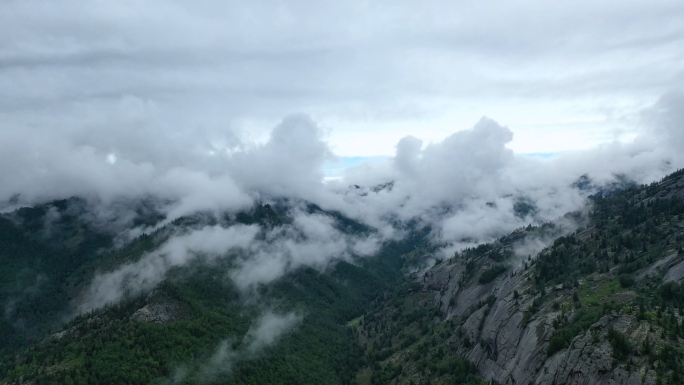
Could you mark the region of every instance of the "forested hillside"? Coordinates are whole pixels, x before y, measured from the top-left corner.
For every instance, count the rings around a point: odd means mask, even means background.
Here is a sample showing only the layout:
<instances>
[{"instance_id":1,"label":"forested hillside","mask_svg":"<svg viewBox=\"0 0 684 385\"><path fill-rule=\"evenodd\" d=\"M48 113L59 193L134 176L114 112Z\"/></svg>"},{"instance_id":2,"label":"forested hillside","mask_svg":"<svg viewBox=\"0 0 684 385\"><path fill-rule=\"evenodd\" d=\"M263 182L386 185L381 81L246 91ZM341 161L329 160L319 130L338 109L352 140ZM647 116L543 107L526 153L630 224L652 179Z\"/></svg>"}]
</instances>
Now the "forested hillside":
<instances>
[{"instance_id":1,"label":"forested hillside","mask_svg":"<svg viewBox=\"0 0 684 385\"><path fill-rule=\"evenodd\" d=\"M359 383L436 384L463 383L470 364L486 379L508 384L608 383L637 384L681 384L684 377L684 184L684 172L679 171L656 183L595 197L588 222L564 236L556 224L521 229L496 242L465 250L417 275L414 284L403 287L374 302L373 310L354 322L358 337L365 349L365 368L357 376ZM537 240L556 238L537 255L525 253Z\"/></svg>"},{"instance_id":2,"label":"forested hillside","mask_svg":"<svg viewBox=\"0 0 684 385\"><path fill-rule=\"evenodd\" d=\"M60 327L68 309L70 285L66 282L84 279L73 273L95 260L101 251L113 247L113 236L96 229L83 218L85 201L76 199L58 201L32 208L22 208L10 214L0 216L0 301L4 306L4 317L0 318L0 354L9 354L18 348L42 339L47 333Z\"/></svg>"},{"instance_id":3,"label":"forested hillside","mask_svg":"<svg viewBox=\"0 0 684 385\"><path fill-rule=\"evenodd\" d=\"M81 200L62 201L1 216L2 291L5 310L0 367L1 383L14 384L393 384L574 383L679 384L684 376L684 172L680 171L648 186L624 186L594 196L587 211L570 213L549 224L521 228L495 242L467 248L427 269L419 267L437 251L429 227L409 226L402 240L384 242L375 256L341 259L325 268L301 267L270 282L244 289L232 274L242 257L236 252L217 259L200 253L181 266L171 265L163 279L146 291L124 292L120 300L76 314L94 276L125 266L145 268L140 264L173 239L198 229L249 226L260 231L254 241L264 242L276 236L297 234L280 231L295 222L287 203L256 206L251 210L224 217L198 215L177 219L124 244L82 215L86 211ZM374 229L338 214L308 204L305 215L315 215L350 237L370 236ZM150 225L164 220L147 209L143 216Z\"/></svg>"},{"instance_id":4,"label":"forested hillside","mask_svg":"<svg viewBox=\"0 0 684 385\"><path fill-rule=\"evenodd\" d=\"M70 265L61 261L69 256L68 250L48 249L55 236L32 239L23 234L33 234L24 222L18 224L4 218L4 256L23 263L20 267L6 264L3 276L9 279L23 269L37 276L45 273L50 286L41 287L31 302L21 303L27 323L38 325L50 320L49 327L33 329L32 340L16 332L3 333L4 358L0 364L0 377L7 383L64 384L163 384L167 383L296 384L344 384L352 382L360 363L361 349L347 323L364 312L368 304L383 291L403 280L401 255L407 253L424 240L425 232L418 232L402 241L386 243L375 258L357 260L353 263L342 261L326 271L303 268L267 286L261 286L259 292L246 296L227 278L231 265L230 259L211 264L201 259L188 266L172 270L166 280L154 290L79 316L62 326L57 316L66 315L71 291L77 291L94 271L137 260L160 245L174 231L182 231L205 220L200 217L177 220L149 235L143 235L123 247L110 252L91 253L91 259L73 260ZM271 227L288 221L286 210L274 210L269 206L258 206L252 211L242 213L223 225L230 227L231 223L256 224L263 227ZM255 333L255 326L271 325L267 321L291 323L293 327L271 342L257 347L260 336ZM341 228L351 232L368 231L367 227L331 212ZM31 212L39 218L46 210L35 212L24 209L15 215ZM107 247L112 240L104 239L97 247ZM313 206L308 210L320 213L320 209ZM276 333L265 328L261 333ZM28 349L20 347L33 343Z\"/></svg>"}]
</instances>

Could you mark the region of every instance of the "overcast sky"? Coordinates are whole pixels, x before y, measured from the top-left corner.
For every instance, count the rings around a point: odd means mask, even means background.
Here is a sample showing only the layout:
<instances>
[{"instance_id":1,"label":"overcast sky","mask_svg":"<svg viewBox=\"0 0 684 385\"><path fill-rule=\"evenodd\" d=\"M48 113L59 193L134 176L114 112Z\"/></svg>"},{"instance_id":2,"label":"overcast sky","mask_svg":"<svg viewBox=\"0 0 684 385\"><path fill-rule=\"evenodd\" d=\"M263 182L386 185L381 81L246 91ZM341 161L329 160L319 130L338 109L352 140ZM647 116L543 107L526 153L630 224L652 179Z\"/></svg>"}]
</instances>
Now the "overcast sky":
<instances>
[{"instance_id":1,"label":"overcast sky","mask_svg":"<svg viewBox=\"0 0 684 385\"><path fill-rule=\"evenodd\" d=\"M237 211L276 197L302 198L383 229L391 217L407 221L415 217L435 225L444 241L489 239L521 225L550 220L585 205L586 193L572 187L577 178L587 173L594 183L610 183L620 174L640 183L650 182L684 165L684 1L555 2L543 1L458 2L344 1L122 1L0 1L0 165L0 211L75 195L102 203L100 218L122 217L122 202L157 197L171 220L198 211ZM538 209L529 216L517 217L514 208L521 201L533 202ZM394 181L392 191L371 187ZM363 190L349 191L349 185L360 185Z\"/></svg>"},{"instance_id":2,"label":"overcast sky","mask_svg":"<svg viewBox=\"0 0 684 385\"><path fill-rule=\"evenodd\" d=\"M95 147L108 147L114 156L124 145L122 137L151 141L155 135L179 136L202 132L203 149L226 150L234 141L263 143L279 120L292 113L308 113L323 129L332 153L342 157L392 155L399 139L409 134L428 142L439 142L455 131L472 127L484 115L512 129L514 136L508 147L519 153L547 153L583 149L614 140L630 141L638 128L640 112L665 93L684 85L684 1L648 0L597 1L352 1L326 2L307 0L281 1L19 1L7 0L0 2L0 130L24 133L27 141L46 130L72 136ZM111 138L98 132L116 133Z\"/></svg>"},{"instance_id":3,"label":"overcast sky","mask_svg":"<svg viewBox=\"0 0 684 385\"><path fill-rule=\"evenodd\" d=\"M84 311L121 298L124 292L149 289L163 280L169 268L191 262L198 252L218 257L236 249L242 254L231 278L246 292L303 265L323 270L334 261L373 254L385 240L403 238L407 223L429 225L438 256L450 258L455 250L498 238L522 226L556 220L567 212L586 209L589 193L623 178L647 184L684 165L684 1L625 0L617 1L313 1L140 0L64 1L0 0L0 189L0 212L72 196L85 197L88 221L106 226L126 240L155 229L133 226L138 201L146 200L167 216L164 223L195 213L234 213L277 198L291 198L294 221L257 236L255 227L207 228L168 241L160 251L94 279L79 307ZM328 216L307 214L295 206L303 200L340 212L378 230L365 238L342 234ZM579 190L574 183L585 174L591 180L590 190Z\"/></svg>"}]
</instances>

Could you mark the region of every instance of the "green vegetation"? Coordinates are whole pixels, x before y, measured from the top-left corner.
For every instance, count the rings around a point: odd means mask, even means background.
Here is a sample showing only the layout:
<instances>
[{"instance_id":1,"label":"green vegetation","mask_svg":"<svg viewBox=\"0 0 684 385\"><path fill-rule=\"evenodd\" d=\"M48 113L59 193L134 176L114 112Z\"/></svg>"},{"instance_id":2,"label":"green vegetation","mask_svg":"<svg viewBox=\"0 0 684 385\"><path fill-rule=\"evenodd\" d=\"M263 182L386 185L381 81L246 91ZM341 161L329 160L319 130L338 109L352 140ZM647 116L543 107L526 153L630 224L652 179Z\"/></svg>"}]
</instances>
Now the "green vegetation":
<instances>
[{"instance_id":1,"label":"green vegetation","mask_svg":"<svg viewBox=\"0 0 684 385\"><path fill-rule=\"evenodd\" d=\"M554 327L555 329L553 333L547 349L547 354L550 356L557 352L570 346L571 341L577 336L589 329L590 326L600 319L604 312L593 309L582 308L575 313L570 322L565 315L562 315L554 321Z\"/></svg>"},{"instance_id":2,"label":"green vegetation","mask_svg":"<svg viewBox=\"0 0 684 385\"><path fill-rule=\"evenodd\" d=\"M167 280L149 296L145 295L81 316L64 325L59 324L71 297L99 269L105 270L127 261L134 261L160 245L173 231L203 224L201 217L181 218L153 234L145 235L114 251L112 235L103 234L77 214L85 203L78 200L62 201L0 217L0 298L5 306L5 316L0 321L0 383L71 384L347 384L485 384L472 363L462 357L476 347L483 358L497 360L497 341L483 333L488 316L509 310L524 327L536 319L537 335L550 336L546 352L549 357L573 346L580 339L612 348L613 366L656 374L661 384L679 384L684 378L684 284L663 281L664 271L679 261L684 245L684 200L666 194L675 177L669 177L659 183L596 197L588 225L560 238L534 258L514 259L511 245L526 234L558 235L561 229L551 224L520 229L499 241L463 250L452 259L436 262L434 281L412 282L402 274L437 247L429 243L427 228L402 241L386 244L377 258L338 263L326 272L303 268L255 291L248 299L226 278L231 260L209 265L199 261L186 269L172 269ZM237 359L250 346L244 336L265 309L301 315L301 321L273 344ZM228 221L271 227L288 222L287 212L276 204L259 206ZM172 319L166 323L140 322L131 318L133 313L159 299L175 305ZM329 213L340 230L351 234L368 233L370 228L336 213ZM224 368L211 375L206 369L221 345L236 355L217 363ZM456 291L469 287L473 291L465 310ZM524 202L514 208L521 218L536 209ZM512 267L507 285L487 285L508 272L507 265ZM160 218L150 211L140 221L155 224ZM322 209L310 204L305 210L322 213Z\"/></svg>"},{"instance_id":3,"label":"green vegetation","mask_svg":"<svg viewBox=\"0 0 684 385\"><path fill-rule=\"evenodd\" d=\"M626 360L630 356L633 351L633 348L627 337L621 332L612 327L608 329L607 337L613 350L613 357L618 360Z\"/></svg>"},{"instance_id":4,"label":"green vegetation","mask_svg":"<svg viewBox=\"0 0 684 385\"><path fill-rule=\"evenodd\" d=\"M629 274L622 274L617 278L619 278L619 282L621 287L624 288L628 288L634 286L636 281L635 280L633 276Z\"/></svg>"},{"instance_id":5,"label":"green vegetation","mask_svg":"<svg viewBox=\"0 0 684 385\"><path fill-rule=\"evenodd\" d=\"M83 209L84 202L75 199L71 199L33 208L23 208L13 213L0 216L0 301L4 306L4 316L0 318L0 355L9 354L22 347L38 341L47 334L56 330L60 325L60 321L69 302L68 289L63 283L74 278L73 272L93 259L98 257L99 251L112 246L111 236L98 232L91 226L80 219L77 213Z\"/></svg>"},{"instance_id":6,"label":"green vegetation","mask_svg":"<svg viewBox=\"0 0 684 385\"><path fill-rule=\"evenodd\" d=\"M642 271L658 260L677 253L684 240L675 225L684 218L684 200L677 198L656 198L664 196L659 187L667 184L670 177L658 184L630 189L605 197L596 197L591 226L556 240L553 246L541 253L534 264L535 289L543 293L546 287L562 283L564 287L580 287L573 294L573 302L563 302L561 314L554 321L554 329L547 351L549 356L571 346L573 339L590 331L594 342L604 340L610 342L616 362L627 363L629 369L636 354L644 355L651 362L666 360L654 346L660 346L674 356L667 358L667 364L657 366L658 379L664 383L680 383L683 366L680 343L671 343L684 337L681 315L684 311L684 290L680 284L671 282L660 284L662 276L657 270L637 278ZM611 326L603 335L591 328L603 315L630 315L649 324L650 333L641 343L641 348L637 351L629 337ZM554 310L561 310L557 301Z\"/></svg>"},{"instance_id":7,"label":"green vegetation","mask_svg":"<svg viewBox=\"0 0 684 385\"><path fill-rule=\"evenodd\" d=\"M572 285L579 278L594 273L606 273L616 266L619 272L626 275L620 279L621 284L628 285L633 284L627 276L649 265L674 245L669 238L662 235L672 233L671 221L684 215L684 200L675 198L649 200L649 194L655 194L658 190L651 187L627 190L606 198L597 198L592 216L594 226L581 232L558 238L550 249L541 255L536 264L536 281L539 286L564 283Z\"/></svg>"},{"instance_id":8,"label":"green vegetation","mask_svg":"<svg viewBox=\"0 0 684 385\"><path fill-rule=\"evenodd\" d=\"M362 360L365 366L356 379L360 385L381 384L393 383L398 384L450 384L483 385L484 383L473 365L458 354L458 348L464 344L467 338L454 332L457 324L453 321L440 322L443 315L432 303L431 294L420 292L417 284L405 283L373 301L370 310L358 322L356 329L359 341L366 348ZM490 307L493 302L492 298L481 305Z\"/></svg>"},{"instance_id":9,"label":"green vegetation","mask_svg":"<svg viewBox=\"0 0 684 385\"><path fill-rule=\"evenodd\" d=\"M483 272L478 280L479 284L486 284L493 281L497 277L502 274L506 271L505 267L501 265L496 265Z\"/></svg>"},{"instance_id":10,"label":"green vegetation","mask_svg":"<svg viewBox=\"0 0 684 385\"><path fill-rule=\"evenodd\" d=\"M166 384L175 383L190 384L199 382L213 384L347 384L353 380L361 364L362 351L353 330L346 324L363 314L368 304L383 291L403 280L401 255L411 251L424 235L419 233L404 241L386 244L377 258L360 260L355 263L341 262L325 274L312 269L301 269L268 286L260 287L257 302L243 297L226 278L230 263L209 265L198 262L186 269L175 269L154 295L179 305L180 309L172 322L161 324L135 321L130 318L133 313L148 303L144 296L76 318L65 326L65 332L36 345L5 356L0 362L0 378L9 383L32 381L42 384ZM244 349L242 338L265 306L283 313L293 311L302 316L301 322L274 344L245 359L232 360L230 370L219 371L217 375L207 376L205 368L222 341L233 341L230 348L240 353ZM99 255L99 263L105 265L135 260L159 243L161 235L143 236L115 253ZM269 209L258 211L241 219L273 222L281 219ZM67 281L89 276L89 262L65 275ZM355 230L364 228L347 219L342 225ZM190 218L176 221L173 226L185 226L194 220Z\"/></svg>"}]
</instances>

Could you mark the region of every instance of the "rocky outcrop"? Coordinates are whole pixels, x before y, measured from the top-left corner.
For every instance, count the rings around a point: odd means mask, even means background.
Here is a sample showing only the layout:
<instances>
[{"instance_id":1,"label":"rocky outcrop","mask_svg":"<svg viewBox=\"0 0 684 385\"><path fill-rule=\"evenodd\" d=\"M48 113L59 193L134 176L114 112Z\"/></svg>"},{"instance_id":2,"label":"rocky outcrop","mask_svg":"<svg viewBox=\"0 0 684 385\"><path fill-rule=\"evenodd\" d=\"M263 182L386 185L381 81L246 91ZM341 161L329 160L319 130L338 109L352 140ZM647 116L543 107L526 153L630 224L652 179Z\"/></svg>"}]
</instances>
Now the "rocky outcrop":
<instances>
[{"instance_id":1,"label":"rocky outcrop","mask_svg":"<svg viewBox=\"0 0 684 385\"><path fill-rule=\"evenodd\" d=\"M604 316L601 320L592 326L592 330L582 334L573 340L570 348L561 351L547 359L540 373L535 379L535 384L603 384L621 384L630 385L655 384L656 380L655 372L647 370L648 365L638 365L638 370L632 370L629 365L636 364L637 359L633 358L628 362L617 362L613 355L613 349L608 341L604 338L611 327L623 333L633 341L643 340L650 334L646 328L641 328L639 323L632 318L626 317Z\"/></svg>"},{"instance_id":2,"label":"rocky outcrop","mask_svg":"<svg viewBox=\"0 0 684 385\"><path fill-rule=\"evenodd\" d=\"M640 343L648 337L657 338L658 330L647 327L646 323L637 321L634 317L616 314L604 316L589 329L573 339L570 347L548 356L548 346L554 331L554 320L563 315L552 308L553 298L570 297L572 288L551 287L545 301L540 300L533 312L529 311L535 299L540 299L539 294L530 295L531 270L522 269L504 274L488 284L480 284L475 276L465 281L465 261L455 261L434 266L422 279L424 287L435 288L435 303L447 314L447 318L459 317L461 331L471 342L470 347L462 348L462 354L477 366L478 370L486 380L495 380L502 384L535 384L542 385L565 384L655 384L656 379L655 372L647 370L648 366L644 361L639 363L617 362L613 356L613 350L606 336L610 327L620 331L636 344ZM562 316L572 319L573 311Z\"/></svg>"},{"instance_id":3,"label":"rocky outcrop","mask_svg":"<svg viewBox=\"0 0 684 385\"><path fill-rule=\"evenodd\" d=\"M666 199L677 198L684 199L684 177L681 177L677 179L670 179L664 181L659 184L659 192L656 196L656 198L661 199Z\"/></svg>"},{"instance_id":4,"label":"rocky outcrop","mask_svg":"<svg viewBox=\"0 0 684 385\"><path fill-rule=\"evenodd\" d=\"M183 304L173 299L172 299L158 291L154 291L146 299L146 305L134 312L130 318L132 321L145 322L150 322L158 324L163 324L171 322L179 318L183 312Z\"/></svg>"},{"instance_id":5,"label":"rocky outcrop","mask_svg":"<svg viewBox=\"0 0 684 385\"><path fill-rule=\"evenodd\" d=\"M529 375L536 373L542 366L546 355L545 343L550 337L550 331L547 325L552 321L545 317L530 319L524 314L535 298L531 295L522 294L528 286L526 271L508 272L488 284L479 284L476 278L465 281L465 262L461 260L450 264L442 264L432 269L426 283L434 285L435 280L441 283L444 288L442 292L436 295L436 302L446 314L448 318L459 317L464 320L461 327L465 336L474 344L473 348L464 350L464 355L472 362L476 364L481 374L487 379L493 379L502 383L528 383L535 378ZM482 303L488 299L492 303Z\"/></svg>"},{"instance_id":6,"label":"rocky outcrop","mask_svg":"<svg viewBox=\"0 0 684 385\"><path fill-rule=\"evenodd\" d=\"M150 322L160 324L168 323L173 321L176 319L176 315L178 311L178 307L172 303L156 303L147 305L142 308L137 310L131 317L131 320L142 322Z\"/></svg>"},{"instance_id":7,"label":"rocky outcrop","mask_svg":"<svg viewBox=\"0 0 684 385\"><path fill-rule=\"evenodd\" d=\"M666 272L663 279L665 282L671 281L680 283L684 281L684 254L680 253L670 260L666 267Z\"/></svg>"},{"instance_id":8,"label":"rocky outcrop","mask_svg":"<svg viewBox=\"0 0 684 385\"><path fill-rule=\"evenodd\" d=\"M666 360L661 354L674 346L682 350L684 317L679 299L661 297L660 285L666 282L684 283L684 209L678 200L684 198L684 177L681 171L661 181L621 196L597 202L592 219L566 237L560 228L532 229L520 229L492 243L461 251L454 258L439 263L414 278L423 285L423 291L434 294L434 303L450 321L459 340L453 345L460 355L471 361L486 380L494 380L502 384L654 384L658 382L681 383L681 357ZM528 242L536 234L538 242ZM529 256L521 260L515 253ZM503 266L508 270L497 276ZM668 285L673 291L679 285ZM522 248L515 245L536 246Z\"/></svg>"}]
</instances>

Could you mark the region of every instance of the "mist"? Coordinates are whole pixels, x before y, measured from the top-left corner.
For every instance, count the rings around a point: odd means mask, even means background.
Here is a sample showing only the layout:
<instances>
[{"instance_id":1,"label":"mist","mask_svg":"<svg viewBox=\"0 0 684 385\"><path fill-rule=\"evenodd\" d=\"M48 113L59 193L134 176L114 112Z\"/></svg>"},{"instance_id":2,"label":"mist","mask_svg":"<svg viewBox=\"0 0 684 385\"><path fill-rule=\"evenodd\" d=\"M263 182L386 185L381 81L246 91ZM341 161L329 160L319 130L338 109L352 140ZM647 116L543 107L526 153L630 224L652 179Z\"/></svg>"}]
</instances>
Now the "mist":
<instances>
[{"instance_id":1,"label":"mist","mask_svg":"<svg viewBox=\"0 0 684 385\"><path fill-rule=\"evenodd\" d=\"M289 117L275 127L269 142L230 154L208 155L209 160L223 163L225 169L220 173L193 166L194 171L180 172L178 168L161 166L151 173L157 176L142 183L134 190L91 189L97 185L90 179L79 192L74 184L68 194L82 194L108 207L106 202L122 202L121 198L134 199L138 193L154 194L158 181L165 181L164 186L177 186L163 191L168 203L160 206L166 218L161 225L187 214L201 210L223 214L245 209L246 205L279 197L289 197L293 205L289 213L293 222L267 229L255 225L209 226L172 235L159 249L113 270L98 273L78 301L77 312L86 312L152 289L165 279L170 269L184 266L198 259L211 263L220 257L231 261L229 277L239 290L247 295L256 289L304 266L324 271L337 261L372 256L385 241L403 238L408 222L431 228L431 240L440 247L434 257L447 259L463 248L494 240L520 227L557 221L569 212L587 209L588 197L610 184L626 180L641 184L656 180L682 164L681 108L684 98L673 93L643 113L647 127L630 143L611 143L580 153L561 154L551 159L541 160L517 155L507 147L514 134L510 129L484 117L470 129L459 131L439 142L424 144L417 137L407 136L397 143L395 156L382 163L366 164L349 170L342 179L324 183L320 168L327 157L333 156L314 120L301 114ZM307 212L297 207L297 202L311 202L326 210L334 210L371 227L373 234L353 235L339 231L334 219L324 214ZM519 254L533 254L552 241L552 237L515 246ZM138 181L135 173L121 174L120 185L127 185ZM126 170L154 169L153 163L135 164L125 164ZM118 176L119 159L116 164L102 163L99 167ZM580 177L589 182L582 188L577 187ZM46 189L41 194L62 192ZM88 181L88 174L78 176ZM55 171L61 167L54 161ZM26 196L39 197L37 192Z\"/></svg>"},{"instance_id":2,"label":"mist","mask_svg":"<svg viewBox=\"0 0 684 385\"><path fill-rule=\"evenodd\" d=\"M359 235L347 234L339 231L333 218L322 214L310 214L296 209L290 214L293 218L292 224L283 224L270 229L262 229L258 225L206 226L183 233L171 235L167 241L154 251L144 255L137 261L123 264L112 271L101 272L95 276L81 297L77 299L75 315L91 311L150 291L166 278L171 269L183 267L199 260L210 265L220 259L228 261L231 267L229 275L236 287L248 298L254 295L258 286L270 283L302 267L308 267L324 271L337 261L343 260L352 261L354 257L370 257L379 250L382 239L377 234Z\"/></svg>"},{"instance_id":3,"label":"mist","mask_svg":"<svg viewBox=\"0 0 684 385\"><path fill-rule=\"evenodd\" d=\"M220 342L209 359L194 370L184 366L178 368L173 378L173 383L181 383L190 376L205 384L216 379L219 375L230 373L236 364L256 358L288 333L292 332L301 321L303 317L293 312L282 314L269 310L264 310L252 323L249 329L241 340L227 339Z\"/></svg>"}]
</instances>

